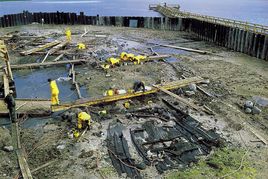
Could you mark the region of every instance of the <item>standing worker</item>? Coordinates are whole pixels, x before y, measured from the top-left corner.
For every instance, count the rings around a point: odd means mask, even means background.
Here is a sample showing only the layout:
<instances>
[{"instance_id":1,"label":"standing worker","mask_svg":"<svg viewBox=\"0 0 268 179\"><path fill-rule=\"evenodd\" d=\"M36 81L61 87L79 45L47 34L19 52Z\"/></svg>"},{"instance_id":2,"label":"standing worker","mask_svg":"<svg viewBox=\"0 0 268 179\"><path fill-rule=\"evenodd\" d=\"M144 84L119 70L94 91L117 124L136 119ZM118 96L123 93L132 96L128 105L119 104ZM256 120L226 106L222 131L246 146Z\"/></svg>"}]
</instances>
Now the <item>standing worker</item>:
<instances>
[{"instance_id":1,"label":"standing worker","mask_svg":"<svg viewBox=\"0 0 268 179\"><path fill-rule=\"evenodd\" d=\"M142 89L143 92L145 92L145 85L143 81L135 81L133 87L134 92L140 91Z\"/></svg>"},{"instance_id":2,"label":"standing worker","mask_svg":"<svg viewBox=\"0 0 268 179\"><path fill-rule=\"evenodd\" d=\"M91 116L87 113L85 112L79 112L78 115L77 128L79 129L83 129L89 127L90 127Z\"/></svg>"},{"instance_id":3,"label":"standing worker","mask_svg":"<svg viewBox=\"0 0 268 179\"><path fill-rule=\"evenodd\" d=\"M50 82L51 94L51 104L54 105L59 105L59 100L58 96L59 94L59 90L57 84L55 80L48 79L49 84Z\"/></svg>"},{"instance_id":4,"label":"standing worker","mask_svg":"<svg viewBox=\"0 0 268 179\"><path fill-rule=\"evenodd\" d=\"M71 31L68 27L66 31L66 33L65 31L67 41L70 42L71 40Z\"/></svg>"},{"instance_id":5,"label":"standing worker","mask_svg":"<svg viewBox=\"0 0 268 179\"><path fill-rule=\"evenodd\" d=\"M7 105L8 110L9 108L9 115L12 122L15 123L16 121L15 106L16 106L14 97L13 96L13 92L14 91L10 90L8 95L4 98L4 101Z\"/></svg>"}]
</instances>

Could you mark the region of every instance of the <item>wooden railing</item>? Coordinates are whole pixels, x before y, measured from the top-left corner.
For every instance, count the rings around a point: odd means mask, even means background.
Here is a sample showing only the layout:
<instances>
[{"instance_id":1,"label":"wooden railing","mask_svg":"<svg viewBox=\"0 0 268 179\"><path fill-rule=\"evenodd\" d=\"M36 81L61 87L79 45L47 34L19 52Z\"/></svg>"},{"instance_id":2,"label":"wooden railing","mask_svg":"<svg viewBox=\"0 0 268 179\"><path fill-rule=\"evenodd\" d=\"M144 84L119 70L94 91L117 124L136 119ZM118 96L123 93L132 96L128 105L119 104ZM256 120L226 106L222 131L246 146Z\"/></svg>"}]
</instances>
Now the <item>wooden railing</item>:
<instances>
[{"instance_id":1,"label":"wooden railing","mask_svg":"<svg viewBox=\"0 0 268 179\"><path fill-rule=\"evenodd\" d=\"M173 7L160 5L158 4L159 5L155 5L151 6L155 9L152 9L168 17L173 17L192 18L197 19L203 21L209 22L217 24L220 24L237 28L243 29L248 31L249 30L255 32L261 33L268 34L268 26L246 22L238 20L234 20L225 18L211 16L198 14L196 13L192 13L185 11L181 11L176 8Z\"/></svg>"}]
</instances>

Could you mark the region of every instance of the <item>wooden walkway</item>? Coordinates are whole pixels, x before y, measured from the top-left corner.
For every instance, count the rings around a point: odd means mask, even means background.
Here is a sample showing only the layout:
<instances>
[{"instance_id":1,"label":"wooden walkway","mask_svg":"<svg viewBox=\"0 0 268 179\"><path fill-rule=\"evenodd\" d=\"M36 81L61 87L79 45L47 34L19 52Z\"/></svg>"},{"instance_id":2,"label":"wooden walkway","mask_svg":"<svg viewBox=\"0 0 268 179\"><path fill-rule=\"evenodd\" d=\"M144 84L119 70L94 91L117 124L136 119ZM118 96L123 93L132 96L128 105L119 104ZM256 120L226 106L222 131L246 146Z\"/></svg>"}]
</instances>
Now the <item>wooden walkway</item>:
<instances>
[{"instance_id":1,"label":"wooden walkway","mask_svg":"<svg viewBox=\"0 0 268 179\"><path fill-rule=\"evenodd\" d=\"M229 19L225 18L211 16L188 12L179 10L176 5L169 6L169 5L166 6L158 4L151 4L150 6L149 4L149 9L154 10L160 13L165 16L172 18L180 17L183 18L191 18L199 20L206 22L211 22L211 23L224 25L241 29L249 31L251 31L266 34L268 34L268 26L246 22L238 20Z\"/></svg>"},{"instance_id":2,"label":"wooden walkway","mask_svg":"<svg viewBox=\"0 0 268 179\"><path fill-rule=\"evenodd\" d=\"M51 106L52 111L54 112L58 111L67 110L71 108L82 107L99 104L107 103L116 101L121 100L128 99L136 97L143 96L150 94L153 94L160 91L160 90L156 88L151 88L153 89L144 92L128 93L120 95L108 96L92 99L86 99L78 100L72 103L66 103L54 106ZM168 90L180 88L188 85L192 83L199 83L203 81L204 80L200 77L191 77L193 78L189 78L177 81L167 83L159 85L158 86L164 89Z\"/></svg>"},{"instance_id":3,"label":"wooden walkway","mask_svg":"<svg viewBox=\"0 0 268 179\"><path fill-rule=\"evenodd\" d=\"M30 171L25 155L25 154L21 146L20 137L20 133L18 123L12 123L11 128L12 141L15 151L17 155L18 163L23 179L31 179L33 178Z\"/></svg>"}]
</instances>

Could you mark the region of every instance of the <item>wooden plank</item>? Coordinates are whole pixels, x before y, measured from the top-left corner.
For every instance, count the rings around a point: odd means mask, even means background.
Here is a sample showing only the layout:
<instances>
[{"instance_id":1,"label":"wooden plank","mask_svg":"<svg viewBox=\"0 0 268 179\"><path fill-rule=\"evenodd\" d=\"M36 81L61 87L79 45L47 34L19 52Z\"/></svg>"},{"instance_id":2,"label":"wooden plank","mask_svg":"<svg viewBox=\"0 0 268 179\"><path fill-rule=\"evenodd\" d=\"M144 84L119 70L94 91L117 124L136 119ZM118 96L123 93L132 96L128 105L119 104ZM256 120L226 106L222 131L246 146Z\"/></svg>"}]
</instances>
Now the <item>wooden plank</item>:
<instances>
[{"instance_id":1,"label":"wooden plank","mask_svg":"<svg viewBox=\"0 0 268 179\"><path fill-rule=\"evenodd\" d=\"M69 60L63 61L53 62L37 63L21 64L15 65L11 65L11 69L15 70L18 69L33 68L38 68L42 66L53 66L67 64L69 63L78 64L87 62L87 60L81 59L79 60Z\"/></svg>"},{"instance_id":2,"label":"wooden plank","mask_svg":"<svg viewBox=\"0 0 268 179\"><path fill-rule=\"evenodd\" d=\"M193 108L194 109L198 111L200 108L197 106L191 103L185 99L179 96L178 95L171 92L161 87L154 85L153 86L157 88L163 92L173 97L182 102L188 106Z\"/></svg>"},{"instance_id":3,"label":"wooden plank","mask_svg":"<svg viewBox=\"0 0 268 179\"><path fill-rule=\"evenodd\" d=\"M35 52L36 52L47 49L48 48L52 47L59 44L61 42L57 40L54 41L43 45L41 45L33 49L32 49L25 51L19 53L22 55L29 55Z\"/></svg>"},{"instance_id":4,"label":"wooden plank","mask_svg":"<svg viewBox=\"0 0 268 179\"><path fill-rule=\"evenodd\" d=\"M4 96L7 96L9 93L9 81L6 75L7 74L3 74L3 78L4 88Z\"/></svg>"},{"instance_id":5,"label":"wooden plank","mask_svg":"<svg viewBox=\"0 0 268 179\"><path fill-rule=\"evenodd\" d=\"M20 135L18 123L12 123L11 128L12 142L16 152L19 166L21 171L22 177L25 179L32 179L32 176L27 162L22 149L21 148Z\"/></svg>"},{"instance_id":6,"label":"wooden plank","mask_svg":"<svg viewBox=\"0 0 268 179\"><path fill-rule=\"evenodd\" d=\"M66 41L64 41L50 49L49 52L50 55L53 54L67 45L69 43L66 39Z\"/></svg>"},{"instance_id":7,"label":"wooden plank","mask_svg":"<svg viewBox=\"0 0 268 179\"><path fill-rule=\"evenodd\" d=\"M268 144L267 140L263 137L254 129L246 123L244 121L244 126L248 129L259 139L266 145Z\"/></svg>"},{"instance_id":8,"label":"wooden plank","mask_svg":"<svg viewBox=\"0 0 268 179\"><path fill-rule=\"evenodd\" d=\"M77 82L75 82L75 85L78 96L79 99L83 98L82 97L79 86Z\"/></svg>"},{"instance_id":9,"label":"wooden plank","mask_svg":"<svg viewBox=\"0 0 268 179\"><path fill-rule=\"evenodd\" d=\"M22 175L24 179L31 179L33 178L30 171L28 164L23 154L22 149L18 149L17 151L17 155L20 168Z\"/></svg>"},{"instance_id":10,"label":"wooden plank","mask_svg":"<svg viewBox=\"0 0 268 179\"><path fill-rule=\"evenodd\" d=\"M155 56L149 56L148 55L147 60L155 60L167 58L171 57L171 55L159 55Z\"/></svg>"},{"instance_id":11,"label":"wooden plank","mask_svg":"<svg viewBox=\"0 0 268 179\"><path fill-rule=\"evenodd\" d=\"M71 68L71 72L70 72L72 75L72 80L73 86L74 84L78 95L78 98L81 99L82 98L79 86L75 79L77 79L74 77L76 77L74 68L74 64L72 64Z\"/></svg>"},{"instance_id":12,"label":"wooden plank","mask_svg":"<svg viewBox=\"0 0 268 179\"><path fill-rule=\"evenodd\" d=\"M182 47L178 46L168 45L160 44L160 46L171 48L182 50L192 52L203 54L212 54L210 52L206 51L199 50L195 49Z\"/></svg>"},{"instance_id":13,"label":"wooden plank","mask_svg":"<svg viewBox=\"0 0 268 179\"><path fill-rule=\"evenodd\" d=\"M120 95L108 96L103 97L95 99L90 99L78 100L72 103L68 103L52 106L51 107L51 108L53 112L70 109L71 108L79 107L83 107L93 105L105 103L112 102L120 100L132 98L142 96L151 94L155 93L159 91L159 89L155 88L151 89L153 90L149 90L144 92L128 93ZM168 83L161 85L156 85L163 88L167 90L179 88L186 86L192 83L199 83L203 81L204 80L200 77L191 77L193 78L189 78L181 80L174 82Z\"/></svg>"},{"instance_id":14,"label":"wooden plank","mask_svg":"<svg viewBox=\"0 0 268 179\"><path fill-rule=\"evenodd\" d=\"M61 54L58 56L53 60L51 61L55 62L61 59L64 55L65 54Z\"/></svg>"}]
</instances>

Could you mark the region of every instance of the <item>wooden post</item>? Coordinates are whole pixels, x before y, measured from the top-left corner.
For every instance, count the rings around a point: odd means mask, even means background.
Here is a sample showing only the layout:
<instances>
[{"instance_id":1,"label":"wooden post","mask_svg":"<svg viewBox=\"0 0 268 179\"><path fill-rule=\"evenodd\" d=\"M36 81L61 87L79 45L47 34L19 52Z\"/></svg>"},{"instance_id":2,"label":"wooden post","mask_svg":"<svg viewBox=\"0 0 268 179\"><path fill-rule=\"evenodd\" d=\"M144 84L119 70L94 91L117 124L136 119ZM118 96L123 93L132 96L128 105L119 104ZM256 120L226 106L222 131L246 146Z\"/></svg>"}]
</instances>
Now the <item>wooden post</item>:
<instances>
[{"instance_id":1,"label":"wooden post","mask_svg":"<svg viewBox=\"0 0 268 179\"><path fill-rule=\"evenodd\" d=\"M268 49L268 35L265 35L264 43L263 46L261 55L261 59L265 60Z\"/></svg>"}]
</instances>

